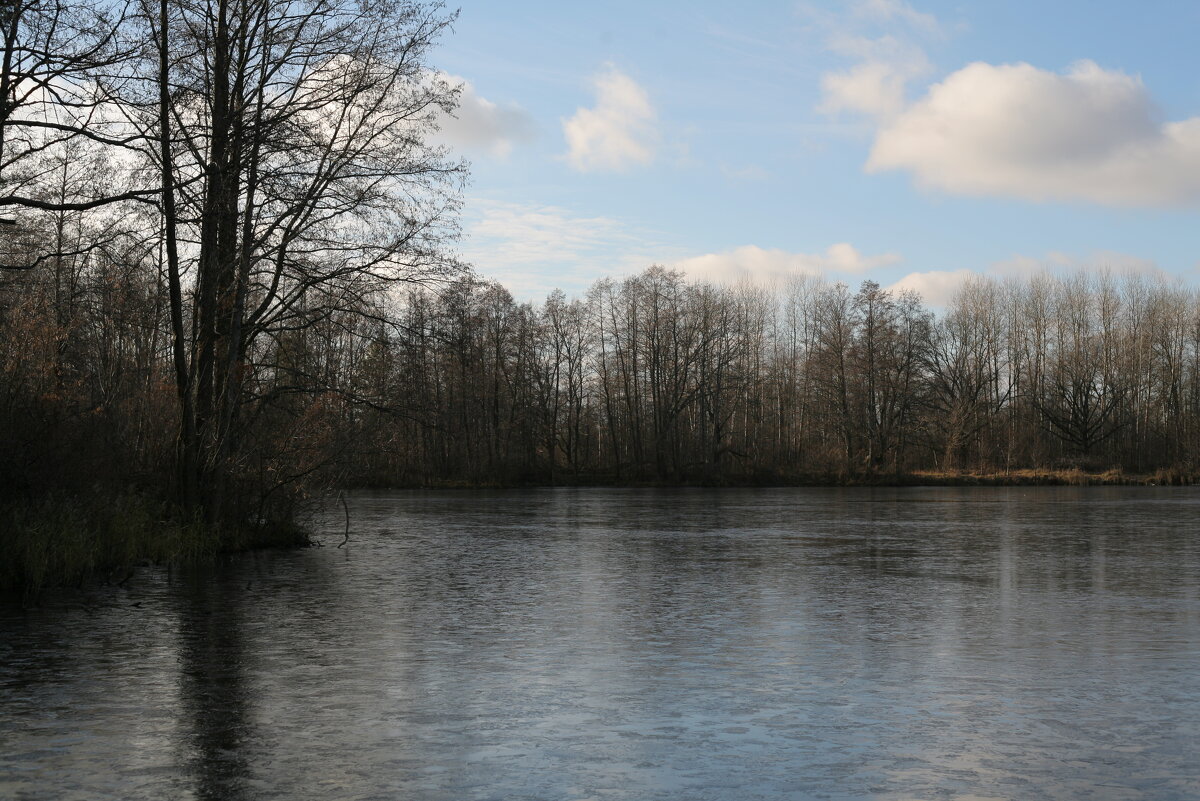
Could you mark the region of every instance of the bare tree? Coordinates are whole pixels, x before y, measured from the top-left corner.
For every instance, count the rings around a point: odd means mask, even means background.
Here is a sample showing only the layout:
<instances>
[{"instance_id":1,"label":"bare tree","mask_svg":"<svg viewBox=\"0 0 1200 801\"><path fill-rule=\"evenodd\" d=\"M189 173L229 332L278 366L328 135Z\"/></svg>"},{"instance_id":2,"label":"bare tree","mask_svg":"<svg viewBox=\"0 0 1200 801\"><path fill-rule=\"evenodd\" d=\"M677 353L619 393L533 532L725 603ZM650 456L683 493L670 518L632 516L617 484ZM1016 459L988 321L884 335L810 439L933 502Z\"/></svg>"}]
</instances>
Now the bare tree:
<instances>
[{"instance_id":1,"label":"bare tree","mask_svg":"<svg viewBox=\"0 0 1200 801\"><path fill-rule=\"evenodd\" d=\"M445 256L445 243L454 236L459 187L465 169L427 142L439 115L453 109L458 93L424 62L429 49L452 20L439 6L403 1L362 5L322 0L216 0L173 7L161 2L155 28L159 102L153 123L163 144L159 155L177 382L181 404L181 460L185 501L221 517L237 460L245 383L272 349L264 347L290 331L346 315L367 314L392 283L445 275L459 268ZM183 321L184 291L191 294L191 330Z\"/></svg>"}]
</instances>

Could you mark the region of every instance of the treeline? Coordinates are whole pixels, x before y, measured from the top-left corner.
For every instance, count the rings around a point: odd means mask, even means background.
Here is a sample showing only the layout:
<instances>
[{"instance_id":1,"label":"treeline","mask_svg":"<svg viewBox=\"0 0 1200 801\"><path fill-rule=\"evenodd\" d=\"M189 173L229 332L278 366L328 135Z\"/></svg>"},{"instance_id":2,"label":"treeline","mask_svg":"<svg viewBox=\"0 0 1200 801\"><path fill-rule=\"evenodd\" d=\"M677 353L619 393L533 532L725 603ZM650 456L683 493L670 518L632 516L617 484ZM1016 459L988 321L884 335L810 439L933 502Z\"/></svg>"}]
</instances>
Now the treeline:
<instances>
[{"instance_id":1,"label":"treeline","mask_svg":"<svg viewBox=\"0 0 1200 801\"><path fill-rule=\"evenodd\" d=\"M889 477L914 471L995 473L1032 468L1191 473L1200 449L1200 298L1192 288L1159 280L1086 273L1003 282L982 277L966 282L943 311L935 315L913 293L892 293L867 280L857 290L807 277L777 289L714 286L656 266L625 280L600 280L581 298L554 293L541 304L517 303L501 285L474 277L372 295L341 311L325 311L263 340L247 352L240 379L247 397L237 468L269 492L316 482L349 486L610 482L804 482ZM154 488L171 477L179 439L166 286L136 239L117 237L109 250L0 277L0 474L8 492L73 491L104 481Z\"/></svg>"},{"instance_id":2,"label":"treeline","mask_svg":"<svg viewBox=\"0 0 1200 801\"><path fill-rule=\"evenodd\" d=\"M892 293L867 280L857 289L805 277L776 290L714 286L658 267L621 281L601 280L583 298L554 293L542 304L517 303L498 283L466 278L440 291L416 289L395 300L394 323L354 329L335 323L297 335L293 353L342 392L335 415L308 430L348 447L343 480L352 484L564 482L761 482L881 478L916 471L997 473L1023 469L1191 473L1200 450L1200 298L1193 288L1160 280L1084 273L1000 282L982 276L966 283L943 312L934 315L914 293Z\"/></svg>"}]
</instances>

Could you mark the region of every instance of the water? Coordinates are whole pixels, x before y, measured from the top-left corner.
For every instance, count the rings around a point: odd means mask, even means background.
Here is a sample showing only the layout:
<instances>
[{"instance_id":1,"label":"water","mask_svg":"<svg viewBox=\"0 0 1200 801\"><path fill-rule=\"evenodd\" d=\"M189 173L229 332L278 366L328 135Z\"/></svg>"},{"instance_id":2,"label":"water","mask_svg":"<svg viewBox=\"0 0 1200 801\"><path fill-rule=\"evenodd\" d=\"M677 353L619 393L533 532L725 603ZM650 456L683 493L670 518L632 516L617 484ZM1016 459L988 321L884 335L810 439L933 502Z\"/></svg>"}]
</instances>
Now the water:
<instances>
[{"instance_id":1,"label":"water","mask_svg":"<svg viewBox=\"0 0 1200 801\"><path fill-rule=\"evenodd\" d=\"M352 499L352 540L340 550L341 510L331 514L319 549L246 555L187 576L146 569L125 585L49 596L39 608L0 607L0 797L22 799L689 799L1195 799L1200 791L1200 491L1144 488L928 489L566 490L362 495Z\"/></svg>"}]
</instances>

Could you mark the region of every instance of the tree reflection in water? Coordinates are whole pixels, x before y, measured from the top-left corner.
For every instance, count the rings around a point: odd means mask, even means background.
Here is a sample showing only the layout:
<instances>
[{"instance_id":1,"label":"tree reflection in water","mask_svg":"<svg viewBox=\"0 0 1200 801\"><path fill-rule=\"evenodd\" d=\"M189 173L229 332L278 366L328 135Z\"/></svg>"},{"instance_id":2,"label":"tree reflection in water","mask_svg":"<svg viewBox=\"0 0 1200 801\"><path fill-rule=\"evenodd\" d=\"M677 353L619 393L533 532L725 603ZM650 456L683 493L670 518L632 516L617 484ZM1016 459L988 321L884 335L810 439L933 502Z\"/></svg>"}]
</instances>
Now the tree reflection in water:
<instances>
[{"instance_id":1,"label":"tree reflection in water","mask_svg":"<svg viewBox=\"0 0 1200 801\"><path fill-rule=\"evenodd\" d=\"M190 582L185 592L178 594L180 629L180 714L190 728L183 740L185 751L180 761L194 783L196 797L216 801L237 801L248 797L250 738L249 693L242 623L244 601L232 573L218 572L211 580Z\"/></svg>"}]
</instances>

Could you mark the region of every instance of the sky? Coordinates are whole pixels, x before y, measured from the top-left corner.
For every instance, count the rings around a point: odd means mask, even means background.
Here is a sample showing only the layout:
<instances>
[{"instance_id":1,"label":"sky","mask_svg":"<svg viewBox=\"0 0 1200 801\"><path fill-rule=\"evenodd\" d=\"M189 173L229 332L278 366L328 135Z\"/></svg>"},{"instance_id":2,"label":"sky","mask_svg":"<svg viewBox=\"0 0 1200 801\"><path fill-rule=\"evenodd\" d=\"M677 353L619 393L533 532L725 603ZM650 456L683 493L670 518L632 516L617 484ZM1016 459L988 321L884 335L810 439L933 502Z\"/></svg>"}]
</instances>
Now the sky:
<instances>
[{"instance_id":1,"label":"sky","mask_svg":"<svg viewBox=\"0 0 1200 801\"><path fill-rule=\"evenodd\" d=\"M919 291L931 305L942 305L970 272L1007 276L1043 271L1159 272L1190 282L1200 278L1200 49L1200 4L1155 0L1141 2L988 0L977 2L866 0L747 2L463 0L458 21L430 60L464 87L457 117L446 120L440 138L472 163L459 250L481 276L501 281L520 300L539 300L556 288L576 296L601 277L621 277L658 263L710 281L774 283L796 274L816 274L855 286L863 280Z\"/></svg>"}]
</instances>

